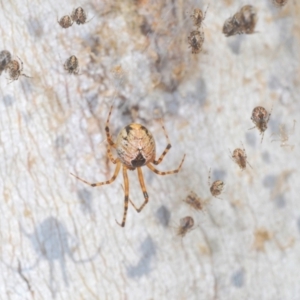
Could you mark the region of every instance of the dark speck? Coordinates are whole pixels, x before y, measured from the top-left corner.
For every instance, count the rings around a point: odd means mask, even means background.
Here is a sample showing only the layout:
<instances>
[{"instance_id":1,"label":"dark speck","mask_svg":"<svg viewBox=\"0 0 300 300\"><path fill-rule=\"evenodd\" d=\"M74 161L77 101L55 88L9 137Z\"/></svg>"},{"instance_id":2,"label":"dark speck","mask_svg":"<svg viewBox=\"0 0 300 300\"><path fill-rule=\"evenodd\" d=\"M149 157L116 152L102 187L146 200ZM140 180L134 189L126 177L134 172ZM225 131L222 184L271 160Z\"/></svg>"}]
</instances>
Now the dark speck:
<instances>
[{"instance_id":1,"label":"dark speck","mask_svg":"<svg viewBox=\"0 0 300 300\"><path fill-rule=\"evenodd\" d=\"M272 175L267 175L263 180L263 185L267 188L273 188L275 186L276 180L276 176Z\"/></svg>"}]
</instances>

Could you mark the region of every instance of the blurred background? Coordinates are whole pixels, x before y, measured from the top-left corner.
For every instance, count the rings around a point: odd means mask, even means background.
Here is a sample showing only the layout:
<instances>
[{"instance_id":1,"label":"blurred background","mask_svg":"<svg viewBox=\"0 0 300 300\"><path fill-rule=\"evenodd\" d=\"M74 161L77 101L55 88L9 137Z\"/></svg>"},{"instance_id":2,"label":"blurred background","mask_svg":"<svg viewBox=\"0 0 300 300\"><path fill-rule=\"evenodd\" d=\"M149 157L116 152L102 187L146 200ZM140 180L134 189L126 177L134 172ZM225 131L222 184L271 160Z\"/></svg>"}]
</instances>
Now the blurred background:
<instances>
[{"instance_id":1,"label":"blurred background","mask_svg":"<svg viewBox=\"0 0 300 300\"><path fill-rule=\"evenodd\" d=\"M256 1L213 0L209 1L154 1L149 0L95 1L20 1L1 1L0 20L0 50L6 50L23 61L23 73L33 78L22 77L10 83L6 71L0 75L0 185L2 194L0 209L0 299L273 299L300 299L299 271L300 263L299 142L300 109L299 98L300 64L300 4L292 0L282 7L276 7L272 0ZM117 225L123 217L124 203L123 181L121 173L111 185L93 188L71 176L70 171L91 182L105 181L111 177L114 170L106 155L105 124L111 104L113 104L110 126L114 141L120 129L132 122L142 123L153 133L159 156L167 144L159 119L163 120L173 147L157 169L164 171L177 168L184 153L186 158L182 168L177 175L160 176L143 167L145 182L151 200L139 215L130 204L125 229ZM222 31L225 20L232 16L245 4L256 6L258 19L254 34L225 37ZM202 51L193 55L187 37L195 28L191 15L195 7L207 12L202 27L205 38ZM255 106L262 106L272 113L262 144L261 136L250 119ZM86 10L88 23L63 29L57 21L79 6ZM135 171L128 172L130 183L130 198L139 206L144 200ZM231 159L230 151L244 147L251 166L242 171ZM182 238L176 235L180 219L192 215L196 227ZM183 201L192 190L206 203L203 211L195 211ZM208 174L211 167L211 181L219 179L226 184L218 199L211 196L208 184ZM64 68L64 63L73 54L79 59L79 75L69 74ZM285 125L288 142L279 130Z\"/></svg>"}]
</instances>

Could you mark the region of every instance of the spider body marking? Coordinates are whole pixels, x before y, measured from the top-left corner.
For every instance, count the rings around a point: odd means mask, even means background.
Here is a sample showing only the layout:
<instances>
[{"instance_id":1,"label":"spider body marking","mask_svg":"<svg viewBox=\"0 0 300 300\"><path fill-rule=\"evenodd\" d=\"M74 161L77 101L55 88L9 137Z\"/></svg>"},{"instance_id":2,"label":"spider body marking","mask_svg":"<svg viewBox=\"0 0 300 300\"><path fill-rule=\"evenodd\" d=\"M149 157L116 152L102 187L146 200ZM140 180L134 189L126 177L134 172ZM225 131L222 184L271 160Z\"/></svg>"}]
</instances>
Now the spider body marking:
<instances>
[{"instance_id":1,"label":"spider body marking","mask_svg":"<svg viewBox=\"0 0 300 300\"><path fill-rule=\"evenodd\" d=\"M168 144L163 152L157 160L155 159L156 151L154 138L147 128L142 125L134 123L130 124L122 129L118 135L116 143L114 143L110 134L109 126L109 122L113 106L111 106L109 114L106 123L105 129L108 143L107 152L108 156L112 163L117 165L116 166L114 173L110 180L102 182L92 183L82 179L71 173L75 177L85 183L93 187L100 186L112 183L117 178L122 165L122 169L124 184L125 195L124 200L124 212L121 225L117 222L121 227L125 226L128 207L128 203L130 202L137 212L141 212L142 210L148 202L149 198L146 188L141 167L146 165L150 170L159 175L175 174L179 172L185 159L185 154L178 168L171 171L165 171L163 172L156 169L153 165L157 165L161 163L164 157L168 152L171 147L170 141L162 122L162 125ZM144 197L144 202L138 209L136 206L129 198L129 182L127 172L127 170L134 170L137 169L138 176L140 184ZM116 149L118 157L114 158L111 152L111 147Z\"/></svg>"}]
</instances>

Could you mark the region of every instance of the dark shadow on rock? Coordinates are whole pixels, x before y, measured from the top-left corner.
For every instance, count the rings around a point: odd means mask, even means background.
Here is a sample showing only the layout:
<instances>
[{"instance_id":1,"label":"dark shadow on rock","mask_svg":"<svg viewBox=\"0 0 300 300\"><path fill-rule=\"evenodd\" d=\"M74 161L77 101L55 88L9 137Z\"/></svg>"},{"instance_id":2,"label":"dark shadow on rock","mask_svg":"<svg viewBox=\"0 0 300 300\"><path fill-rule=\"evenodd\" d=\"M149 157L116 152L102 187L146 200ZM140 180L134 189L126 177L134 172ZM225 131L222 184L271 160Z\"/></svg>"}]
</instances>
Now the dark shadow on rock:
<instances>
[{"instance_id":1,"label":"dark shadow on rock","mask_svg":"<svg viewBox=\"0 0 300 300\"><path fill-rule=\"evenodd\" d=\"M166 206L162 205L156 212L156 216L161 225L165 227L168 227L170 219L170 215L171 215L169 210L168 210Z\"/></svg>"},{"instance_id":2,"label":"dark shadow on rock","mask_svg":"<svg viewBox=\"0 0 300 300\"><path fill-rule=\"evenodd\" d=\"M138 263L134 266L127 267L127 275L131 278L140 278L140 277L148 275L151 271L151 262L154 257L155 257L156 253L156 247L151 237L147 237L142 243L140 247L141 257Z\"/></svg>"}]
</instances>

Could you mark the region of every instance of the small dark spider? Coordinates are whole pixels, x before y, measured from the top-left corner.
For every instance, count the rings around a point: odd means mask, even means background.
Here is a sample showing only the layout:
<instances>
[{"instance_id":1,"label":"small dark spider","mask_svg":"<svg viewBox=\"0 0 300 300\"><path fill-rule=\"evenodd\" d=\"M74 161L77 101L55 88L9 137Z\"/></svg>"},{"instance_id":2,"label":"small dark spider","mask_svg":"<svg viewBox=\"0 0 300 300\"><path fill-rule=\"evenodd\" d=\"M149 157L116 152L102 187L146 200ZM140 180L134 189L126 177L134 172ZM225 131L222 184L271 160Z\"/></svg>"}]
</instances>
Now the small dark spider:
<instances>
[{"instance_id":1,"label":"small dark spider","mask_svg":"<svg viewBox=\"0 0 300 300\"><path fill-rule=\"evenodd\" d=\"M222 199L216 196L219 196L221 194L224 187L224 182L220 180L218 180L214 181L211 185L211 169L209 170L208 183L209 188L210 186L210 191L212 195L213 196L217 198Z\"/></svg>"},{"instance_id":2,"label":"small dark spider","mask_svg":"<svg viewBox=\"0 0 300 300\"><path fill-rule=\"evenodd\" d=\"M288 0L273 0L273 3L275 6L282 7L287 4Z\"/></svg>"},{"instance_id":3,"label":"small dark spider","mask_svg":"<svg viewBox=\"0 0 300 300\"><path fill-rule=\"evenodd\" d=\"M185 159L185 154L183 157L180 164L177 169L170 171L158 171L152 164L156 165L160 164L171 147L170 141L163 124L162 125L168 144L162 154L156 160L156 147L154 137L147 128L140 124L132 123L124 127L119 133L115 144L113 141L109 129L109 122L112 110L111 106L106 123L105 129L108 143L107 152L108 156L112 163L116 165L115 171L111 179L107 181L95 183L91 183L78 177L71 173L75 177L81 181L93 187L100 186L112 183L117 177L122 166L125 193L124 204L124 210L123 219L121 224L117 223L124 228L125 225L128 207L128 202L130 202L137 212L141 212L150 199L147 192L141 167L146 166L153 172L159 175L175 174L179 172ZM144 202L138 209L136 206L129 198L129 183L127 170L137 170L139 181L144 197ZM117 153L118 158L114 158L111 152L111 147L115 148Z\"/></svg>"},{"instance_id":4,"label":"small dark spider","mask_svg":"<svg viewBox=\"0 0 300 300\"><path fill-rule=\"evenodd\" d=\"M272 109L271 110L269 114L266 109L264 107L258 106L253 109L251 119L255 125L254 127L248 129L251 130L257 127L260 132L260 133L262 136L261 143L262 143L264 135L265 130L266 131L269 120L271 115Z\"/></svg>"},{"instance_id":5,"label":"small dark spider","mask_svg":"<svg viewBox=\"0 0 300 300\"><path fill-rule=\"evenodd\" d=\"M10 52L6 50L2 50L0 53L0 76L5 69L6 67L10 62L11 60L11 54Z\"/></svg>"},{"instance_id":6,"label":"small dark spider","mask_svg":"<svg viewBox=\"0 0 300 300\"><path fill-rule=\"evenodd\" d=\"M188 216L184 217L185 218L180 219L180 224L178 228L177 229L177 235L183 237L190 231L193 229L194 223L194 219L192 217Z\"/></svg>"},{"instance_id":7,"label":"small dark spider","mask_svg":"<svg viewBox=\"0 0 300 300\"><path fill-rule=\"evenodd\" d=\"M198 211L202 210L204 209L205 201L202 200L197 194L192 191L188 194L188 195L183 201L189 205L194 209Z\"/></svg>"},{"instance_id":8,"label":"small dark spider","mask_svg":"<svg viewBox=\"0 0 300 300\"><path fill-rule=\"evenodd\" d=\"M74 9L71 15L72 20L78 25L87 23L91 21L92 20L91 18L88 22L87 19L87 15L83 8L81 7L77 7L79 8Z\"/></svg>"},{"instance_id":9,"label":"small dark spider","mask_svg":"<svg viewBox=\"0 0 300 300\"><path fill-rule=\"evenodd\" d=\"M60 20L57 20L57 21L61 27L66 29L67 28L71 27L73 23L73 22L72 18L68 15L63 16Z\"/></svg>"},{"instance_id":10,"label":"small dark spider","mask_svg":"<svg viewBox=\"0 0 300 300\"><path fill-rule=\"evenodd\" d=\"M194 54L198 53L202 50L202 46L204 42L204 32L202 31L196 30L189 33L191 34L188 37L188 39L189 47L192 48L192 53Z\"/></svg>"},{"instance_id":11,"label":"small dark spider","mask_svg":"<svg viewBox=\"0 0 300 300\"><path fill-rule=\"evenodd\" d=\"M196 26L198 30L198 28L200 28L205 18L207 10L209 6L208 6L206 10L203 15L203 13L202 10L198 8L195 8L192 15L189 16L193 19L194 26Z\"/></svg>"},{"instance_id":12,"label":"small dark spider","mask_svg":"<svg viewBox=\"0 0 300 300\"><path fill-rule=\"evenodd\" d=\"M79 64L78 60L76 56L72 55L66 60L64 64L64 69L69 72L67 73L78 75L80 70L79 69Z\"/></svg>"},{"instance_id":13,"label":"small dark spider","mask_svg":"<svg viewBox=\"0 0 300 300\"><path fill-rule=\"evenodd\" d=\"M22 76L29 78L31 78L31 77L23 73L22 74L23 68L23 63L22 61L18 56L17 59L14 59L9 62L4 70L8 73L9 77L8 79L11 80L9 83L14 82L12 81L18 80L19 77Z\"/></svg>"},{"instance_id":14,"label":"small dark spider","mask_svg":"<svg viewBox=\"0 0 300 300\"><path fill-rule=\"evenodd\" d=\"M224 33L226 37L232 36L238 34L250 34L254 33L255 26L257 21L257 15L256 10L253 6L249 5L245 5L236 13L225 21L222 32Z\"/></svg>"},{"instance_id":15,"label":"small dark spider","mask_svg":"<svg viewBox=\"0 0 300 300\"><path fill-rule=\"evenodd\" d=\"M234 162L238 164L242 171L243 170L246 168L247 163L252 169L252 167L247 160L247 157L246 152L242 143L243 149L239 148L236 148L231 155L231 151L229 149L230 155L230 156Z\"/></svg>"}]
</instances>

